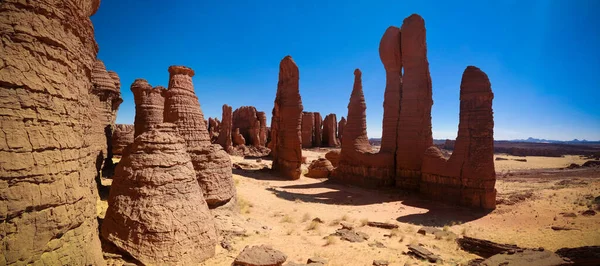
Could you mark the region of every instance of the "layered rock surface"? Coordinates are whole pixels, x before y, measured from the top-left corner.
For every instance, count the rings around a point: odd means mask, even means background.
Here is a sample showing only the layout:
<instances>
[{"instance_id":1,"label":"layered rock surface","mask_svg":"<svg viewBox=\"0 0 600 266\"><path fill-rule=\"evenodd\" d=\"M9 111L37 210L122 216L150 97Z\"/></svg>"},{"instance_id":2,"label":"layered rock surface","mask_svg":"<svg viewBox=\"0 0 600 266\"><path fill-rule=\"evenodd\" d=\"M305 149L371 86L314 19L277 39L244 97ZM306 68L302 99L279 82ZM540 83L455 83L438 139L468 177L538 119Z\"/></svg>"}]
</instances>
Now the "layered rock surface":
<instances>
[{"instance_id":1,"label":"layered rock surface","mask_svg":"<svg viewBox=\"0 0 600 266\"><path fill-rule=\"evenodd\" d=\"M134 125L120 124L116 124L113 129L112 138L112 150L114 155L123 155L124 149L129 145L133 143L134 139L134 129L135 131Z\"/></svg>"},{"instance_id":2,"label":"layered rock surface","mask_svg":"<svg viewBox=\"0 0 600 266\"><path fill-rule=\"evenodd\" d=\"M299 70L291 56L286 56L280 63L279 81L275 100L271 125L271 141L269 146L273 160L272 169L281 173L282 176L288 179L297 179L301 176L302 149L301 144L302 142L301 135L302 113L303 109L301 98L299 91Z\"/></svg>"},{"instance_id":3,"label":"layered rock surface","mask_svg":"<svg viewBox=\"0 0 600 266\"><path fill-rule=\"evenodd\" d=\"M338 123L338 139L341 145L343 133L344 128L347 122L345 117L342 117Z\"/></svg>"},{"instance_id":4,"label":"layered rock surface","mask_svg":"<svg viewBox=\"0 0 600 266\"><path fill-rule=\"evenodd\" d=\"M239 129L239 132L243 137L246 141L245 144L250 145L257 146L261 145L260 135L261 125L260 121L257 115L257 111L255 107L251 106L243 106L238 108L233 112L232 125L232 129Z\"/></svg>"},{"instance_id":5,"label":"layered rock surface","mask_svg":"<svg viewBox=\"0 0 600 266\"><path fill-rule=\"evenodd\" d=\"M338 147L339 145L337 138L337 118L335 114L328 114L323 121L322 140L322 146L329 147Z\"/></svg>"},{"instance_id":6,"label":"layered rock surface","mask_svg":"<svg viewBox=\"0 0 600 266\"><path fill-rule=\"evenodd\" d=\"M192 163L196 172L197 179L202 189L206 201L211 208L227 203L235 194L235 188L233 183L230 156L218 145L212 145L209 136L202 111L197 97L194 91L192 80L194 73L192 69L182 66L171 66L169 69L170 76L168 89L165 93L165 98L164 121L176 124L178 131L186 142L188 152L192 159Z\"/></svg>"},{"instance_id":7,"label":"layered rock surface","mask_svg":"<svg viewBox=\"0 0 600 266\"><path fill-rule=\"evenodd\" d=\"M127 156L123 158L117 167L108 199L109 206L101 230L102 236L141 262L148 265L184 265L197 264L214 255L217 238L213 220L196 177L190 156L186 150L186 142L177 133L175 125L165 123L155 127L137 137Z\"/></svg>"},{"instance_id":8,"label":"layered rock surface","mask_svg":"<svg viewBox=\"0 0 600 266\"><path fill-rule=\"evenodd\" d=\"M154 88L144 79L136 79L132 84L130 88L134 96L135 106L136 110L134 124L135 127L134 138L151 128L162 123L163 121L165 102L164 96L165 88L161 86L158 86Z\"/></svg>"},{"instance_id":9,"label":"layered rock surface","mask_svg":"<svg viewBox=\"0 0 600 266\"><path fill-rule=\"evenodd\" d=\"M313 147L321 147L323 143L322 139L323 133L323 120L321 114L318 112L314 112L314 121L315 119L314 126L314 136Z\"/></svg>"},{"instance_id":10,"label":"layered rock surface","mask_svg":"<svg viewBox=\"0 0 600 266\"><path fill-rule=\"evenodd\" d=\"M216 118L214 118L210 117L207 122L208 122L207 128L208 128L209 135L211 142L211 143L215 143L217 141L219 134L219 129L220 121Z\"/></svg>"},{"instance_id":11,"label":"layered rock surface","mask_svg":"<svg viewBox=\"0 0 600 266\"><path fill-rule=\"evenodd\" d=\"M260 125L259 132L259 145L262 146L266 146L267 144L267 135L268 137L267 122L266 113L261 111L260 111L258 112L257 113L257 117L259 121Z\"/></svg>"},{"instance_id":12,"label":"layered rock surface","mask_svg":"<svg viewBox=\"0 0 600 266\"><path fill-rule=\"evenodd\" d=\"M303 112L302 117L302 125L301 129L302 139L302 147L305 148L309 148L313 147L314 136L315 132L314 121L315 123L314 114L315 113L307 112Z\"/></svg>"},{"instance_id":13,"label":"layered rock surface","mask_svg":"<svg viewBox=\"0 0 600 266\"><path fill-rule=\"evenodd\" d=\"M232 107L225 104L222 107L222 120L220 126L219 136L217 140L217 144L221 145L225 151L229 152L233 144L232 141Z\"/></svg>"},{"instance_id":14,"label":"layered rock surface","mask_svg":"<svg viewBox=\"0 0 600 266\"><path fill-rule=\"evenodd\" d=\"M100 101L91 79L98 48L94 38L93 26L89 18L98 9L99 1L27 1L5 0L0 2L0 29L2 33L0 79L0 160L0 250L0 264L7 265L104 265L97 230L95 177L98 173L97 160L102 148L99 144L106 141L104 135L88 134L97 131L92 127L103 128L110 125L99 123L92 112Z\"/></svg>"}]
</instances>

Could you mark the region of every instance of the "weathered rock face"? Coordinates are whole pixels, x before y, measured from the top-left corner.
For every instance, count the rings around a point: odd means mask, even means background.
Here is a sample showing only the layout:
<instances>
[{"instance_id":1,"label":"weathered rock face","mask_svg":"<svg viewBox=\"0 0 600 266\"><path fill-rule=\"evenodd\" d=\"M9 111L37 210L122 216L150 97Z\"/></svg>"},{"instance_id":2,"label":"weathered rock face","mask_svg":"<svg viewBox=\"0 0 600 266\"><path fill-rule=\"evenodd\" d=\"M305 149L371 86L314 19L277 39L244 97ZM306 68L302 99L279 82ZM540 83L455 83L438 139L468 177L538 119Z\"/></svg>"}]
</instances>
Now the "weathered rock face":
<instances>
[{"instance_id":1,"label":"weathered rock face","mask_svg":"<svg viewBox=\"0 0 600 266\"><path fill-rule=\"evenodd\" d=\"M314 136L313 147L321 147L323 144L322 138L323 134L322 127L323 129L323 120L319 112L314 112L314 121L315 119L314 126L315 130L314 132Z\"/></svg>"},{"instance_id":2,"label":"weathered rock face","mask_svg":"<svg viewBox=\"0 0 600 266\"><path fill-rule=\"evenodd\" d=\"M120 124L116 124L113 129L112 138L112 150L114 155L122 155L125 148L129 145L134 142L134 125Z\"/></svg>"},{"instance_id":3,"label":"weathered rock face","mask_svg":"<svg viewBox=\"0 0 600 266\"><path fill-rule=\"evenodd\" d=\"M161 86L158 86L154 88L144 79L136 79L131 86L131 91L133 92L136 109L134 124L135 128L134 138L138 136L147 130L163 122L164 102L165 102L164 97L165 88Z\"/></svg>"},{"instance_id":4,"label":"weathered rock face","mask_svg":"<svg viewBox=\"0 0 600 266\"><path fill-rule=\"evenodd\" d=\"M246 141L244 137L240 132L239 128L236 128L234 132L232 133L232 137L233 145L236 146L241 145L245 145L246 143Z\"/></svg>"},{"instance_id":5,"label":"weathered rock face","mask_svg":"<svg viewBox=\"0 0 600 266\"><path fill-rule=\"evenodd\" d=\"M401 109L398 122L396 158L396 186L404 188L417 189L421 175L420 171L425 150L433 144L431 125L431 108L433 104L431 79L429 71L429 64L427 58L426 35L424 19L418 15L414 14L404 20L401 30L401 41L402 65L404 72L402 79L402 93L400 105Z\"/></svg>"},{"instance_id":6,"label":"weathered rock face","mask_svg":"<svg viewBox=\"0 0 600 266\"><path fill-rule=\"evenodd\" d=\"M239 131L242 135L246 141L246 145L261 146L260 133L261 124L257 114L256 108L252 106L243 106L236 109L233 113L233 119L232 124L234 129L239 127Z\"/></svg>"},{"instance_id":7,"label":"weathered rock face","mask_svg":"<svg viewBox=\"0 0 600 266\"><path fill-rule=\"evenodd\" d=\"M381 145L380 152L385 153L392 154L396 153L397 145L397 136L399 128L399 118L401 106L402 88L402 64L401 41L401 32L398 27L390 26L385 32L380 41L379 51L380 59L386 71L386 84L384 96L384 101L383 105L384 109Z\"/></svg>"},{"instance_id":8,"label":"weathered rock face","mask_svg":"<svg viewBox=\"0 0 600 266\"><path fill-rule=\"evenodd\" d=\"M216 118L209 118L208 121L208 129L211 142L211 143L215 143L217 141L219 133L219 129L220 121Z\"/></svg>"},{"instance_id":9,"label":"weathered rock face","mask_svg":"<svg viewBox=\"0 0 600 266\"><path fill-rule=\"evenodd\" d=\"M258 113L257 111L257 117L259 121L260 125L259 132L259 146L266 146L267 142L267 138L268 134L266 123L267 119L266 117L266 113L264 112L259 111Z\"/></svg>"},{"instance_id":10,"label":"weathered rock face","mask_svg":"<svg viewBox=\"0 0 600 266\"><path fill-rule=\"evenodd\" d=\"M220 126L219 136L217 140L217 144L221 145L225 151L229 152L232 145L232 107L224 104L222 108L222 120Z\"/></svg>"},{"instance_id":11,"label":"weathered rock face","mask_svg":"<svg viewBox=\"0 0 600 266\"><path fill-rule=\"evenodd\" d=\"M0 158L0 199L0 264L7 265L104 265L97 231L95 178L98 170L96 166L98 156L102 151L96 143L106 142L104 135L98 140L93 141L95 126L105 127L109 124L100 125L90 110L94 110L100 102L99 95L95 94L91 78L98 48L94 38L93 27L89 17L98 9L99 1L27 1L5 0L0 2L0 29L2 33L0 79Z\"/></svg>"},{"instance_id":12,"label":"weathered rock face","mask_svg":"<svg viewBox=\"0 0 600 266\"><path fill-rule=\"evenodd\" d=\"M323 122L322 141L322 145L326 147L338 147L339 145L337 138L337 118L335 114L330 114L325 117L325 118Z\"/></svg>"},{"instance_id":13,"label":"weathered rock face","mask_svg":"<svg viewBox=\"0 0 600 266\"><path fill-rule=\"evenodd\" d=\"M333 167L337 167L339 165L340 155L340 151L338 150L331 150L325 154L325 158L330 161L333 166Z\"/></svg>"},{"instance_id":14,"label":"weathered rock face","mask_svg":"<svg viewBox=\"0 0 600 266\"><path fill-rule=\"evenodd\" d=\"M287 256L283 253L269 246L263 245L258 246L246 246L236 258L231 266L280 266L287 260Z\"/></svg>"},{"instance_id":15,"label":"weathered rock face","mask_svg":"<svg viewBox=\"0 0 600 266\"><path fill-rule=\"evenodd\" d=\"M342 117L339 122L338 125L338 139L341 146L343 131L345 126L347 122L345 118L346 117Z\"/></svg>"},{"instance_id":16,"label":"weathered rock face","mask_svg":"<svg viewBox=\"0 0 600 266\"><path fill-rule=\"evenodd\" d=\"M308 168L308 172L306 175L307 177L318 178L328 178L331 173L334 169L334 167L330 161L328 159L324 158L319 158L319 159L312 162L311 163Z\"/></svg>"},{"instance_id":17,"label":"weathered rock face","mask_svg":"<svg viewBox=\"0 0 600 266\"><path fill-rule=\"evenodd\" d=\"M313 147L313 143L315 131L314 124L315 120L314 117L314 113L308 112L303 112L302 117L302 147L305 148L309 148Z\"/></svg>"},{"instance_id":18,"label":"weathered rock face","mask_svg":"<svg viewBox=\"0 0 600 266\"><path fill-rule=\"evenodd\" d=\"M427 150L422 168L423 176L421 182L421 192L435 199L453 201L462 205L487 209L494 209L496 201L495 180L493 137L493 114L492 105L493 95L490 82L486 74L476 67L468 66L463 74L461 84L460 103L460 118L458 135L451 158L446 161L438 148L433 146Z\"/></svg>"},{"instance_id":19,"label":"weathered rock face","mask_svg":"<svg viewBox=\"0 0 600 266\"><path fill-rule=\"evenodd\" d=\"M186 143L176 132L175 125L165 123L147 131L135 139L128 155L118 164L108 199L109 205L101 230L102 236L141 262L148 265L184 265L197 264L214 255L217 238L213 220L196 177L190 156L186 151Z\"/></svg>"},{"instance_id":20,"label":"weathered rock face","mask_svg":"<svg viewBox=\"0 0 600 266\"><path fill-rule=\"evenodd\" d=\"M299 91L299 70L295 63L290 56L286 56L280 63L279 81L275 100L271 125L271 142L269 147L273 158L273 164L272 169L278 171L284 177L290 179L298 179L301 174L302 149L301 144L302 143L301 134L302 112L303 108L301 98Z\"/></svg>"},{"instance_id":21,"label":"weathered rock face","mask_svg":"<svg viewBox=\"0 0 600 266\"><path fill-rule=\"evenodd\" d=\"M235 195L235 188L233 183L230 156L218 145L211 145L207 128L204 121L204 117L197 97L195 94L192 79L194 73L192 69L182 66L171 66L169 69L170 76L169 83L169 87L165 94L165 100L164 121L176 124L178 131L187 143L187 150L192 159L192 163L196 172L197 179L200 184L209 207L213 208L226 203Z\"/></svg>"}]
</instances>

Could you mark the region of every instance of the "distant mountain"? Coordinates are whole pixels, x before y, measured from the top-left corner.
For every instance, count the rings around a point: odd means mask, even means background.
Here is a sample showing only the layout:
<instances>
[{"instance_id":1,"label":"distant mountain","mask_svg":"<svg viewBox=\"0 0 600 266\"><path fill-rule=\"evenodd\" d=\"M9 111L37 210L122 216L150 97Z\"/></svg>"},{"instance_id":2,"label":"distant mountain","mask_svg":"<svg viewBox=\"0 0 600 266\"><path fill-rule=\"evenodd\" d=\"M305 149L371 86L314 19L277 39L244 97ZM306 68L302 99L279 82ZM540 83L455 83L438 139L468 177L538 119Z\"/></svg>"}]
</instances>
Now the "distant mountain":
<instances>
[{"instance_id":1,"label":"distant mountain","mask_svg":"<svg viewBox=\"0 0 600 266\"><path fill-rule=\"evenodd\" d=\"M506 141L515 142L519 142L540 143L545 143L564 144L600 144L600 139L599 141L595 141L581 140L575 139L568 141L553 140L541 139L529 137L530 138L524 139L520 139L508 140Z\"/></svg>"}]
</instances>

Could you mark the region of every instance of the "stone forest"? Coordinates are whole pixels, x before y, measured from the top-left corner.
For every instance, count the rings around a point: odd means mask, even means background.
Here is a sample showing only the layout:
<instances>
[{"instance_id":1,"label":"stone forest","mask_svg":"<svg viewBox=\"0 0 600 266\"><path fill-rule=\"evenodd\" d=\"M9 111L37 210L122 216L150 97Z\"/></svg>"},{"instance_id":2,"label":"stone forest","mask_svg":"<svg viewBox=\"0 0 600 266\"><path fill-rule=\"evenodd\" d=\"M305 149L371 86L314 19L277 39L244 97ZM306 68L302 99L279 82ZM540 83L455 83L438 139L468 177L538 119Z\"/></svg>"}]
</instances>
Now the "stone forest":
<instances>
[{"instance_id":1,"label":"stone forest","mask_svg":"<svg viewBox=\"0 0 600 266\"><path fill-rule=\"evenodd\" d=\"M193 81L195 70L181 65L164 66L165 87L150 83L141 76L131 84L121 84L120 77L101 61L90 17L100 8L100 0L60 0L38 1L6 0L0 2L0 28L2 43L0 63L0 249L0 265L412 265L600 265L600 220L595 215L600 205L598 171L593 155L584 165L551 172L551 181L526 181L533 175L545 175L542 171L504 172L504 164L526 160L497 150L494 139L493 82L481 68L466 65L459 85L460 105L457 138L441 145L432 138L433 89L427 52L425 20L416 13L404 19L402 25L372 30L382 32L378 50L385 74L385 88L377 88L384 96L381 139L376 143L367 136L366 103L360 67L347 75L355 83L340 100L348 99L347 114L327 114L304 109L299 79L301 70L290 55L280 55L278 83L272 88L273 110L258 110L253 106L233 107L224 102L221 117L205 117L200 102L216 99L198 99ZM125 86L134 94L135 124L115 124ZM586 202L564 212L548 214L537 211L551 206L540 198L560 200L565 199ZM526 187L527 182L546 184L548 189ZM569 178L570 168L579 168L578 178ZM535 229L528 228L527 221L535 221ZM516 218L513 206L524 218Z\"/></svg>"}]
</instances>

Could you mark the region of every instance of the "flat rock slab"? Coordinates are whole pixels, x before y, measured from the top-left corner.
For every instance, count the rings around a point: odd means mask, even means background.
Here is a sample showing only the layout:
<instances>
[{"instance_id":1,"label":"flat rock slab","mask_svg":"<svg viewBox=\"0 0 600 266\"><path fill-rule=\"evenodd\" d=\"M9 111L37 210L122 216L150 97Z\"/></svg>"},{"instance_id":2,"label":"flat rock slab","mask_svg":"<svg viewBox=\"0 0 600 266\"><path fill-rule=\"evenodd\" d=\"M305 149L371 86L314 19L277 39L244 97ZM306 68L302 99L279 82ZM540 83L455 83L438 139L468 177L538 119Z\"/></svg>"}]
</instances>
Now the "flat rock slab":
<instances>
[{"instance_id":1,"label":"flat rock slab","mask_svg":"<svg viewBox=\"0 0 600 266\"><path fill-rule=\"evenodd\" d=\"M399 227L398 225L394 224L379 222L368 222L367 225L373 227L377 227L387 229L394 229Z\"/></svg>"},{"instance_id":2,"label":"flat rock slab","mask_svg":"<svg viewBox=\"0 0 600 266\"><path fill-rule=\"evenodd\" d=\"M437 263L440 259L440 257L423 247L419 245L409 244L411 245L408 245L409 252L407 253L414 255L418 257L426 260L432 263Z\"/></svg>"},{"instance_id":3,"label":"flat rock slab","mask_svg":"<svg viewBox=\"0 0 600 266\"><path fill-rule=\"evenodd\" d=\"M331 235L335 236L339 236L341 240L345 240L351 242L362 242L369 239L369 236L365 233L351 230L347 229L339 229L333 234Z\"/></svg>"},{"instance_id":4,"label":"flat rock slab","mask_svg":"<svg viewBox=\"0 0 600 266\"><path fill-rule=\"evenodd\" d=\"M280 266L287 260L287 256L283 253L269 246L263 245L258 246L246 246L233 262L233 266Z\"/></svg>"},{"instance_id":5,"label":"flat rock slab","mask_svg":"<svg viewBox=\"0 0 600 266\"><path fill-rule=\"evenodd\" d=\"M389 264L389 262L385 260L374 260L372 264L374 266L388 266Z\"/></svg>"},{"instance_id":6,"label":"flat rock slab","mask_svg":"<svg viewBox=\"0 0 600 266\"><path fill-rule=\"evenodd\" d=\"M480 263L480 265L485 266L500 265L523 266L535 265L538 266L545 266L568 265L573 263L562 258L556 254L552 252L545 250L535 250L520 250L516 252L506 252L501 254L497 254L487 259Z\"/></svg>"},{"instance_id":7,"label":"flat rock slab","mask_svg":"<svg viewBox=\"0 0 600 266\"><path fill-rule=\"evenodd\" d=\"M440 238L447 237L456 237L456 234L450 231L446 231L433 227L423 227L418 230L418 232L419 234L426 235L428 234L433 235Z\"/></svg>"},{"instance_id":8,"label":"flat rock slab","mask_svg":"<svg viewBox=\"0 0 600 266\"><path fill-rule=\"evenodd\" d=\"M557 250L555 253L564 258L568 258L577 265L600 265L600 246L582 246L584 247L570 248L562 248Z\"/></svg>"},{"instance_id":9,"label":"flat rock slab","mask_svg":"<svg viewBox=\"0 0 600 266\"><path fill-rule=\"evenodd\" d=\"M520 249L517 245L505 244L496 243L491 241L464 236L463 238L457 239L458 244L460 248L468 252L476 254L482 257L487 258L502 252L507 252L505 251Z\"/></svg>"}]
</instances>

